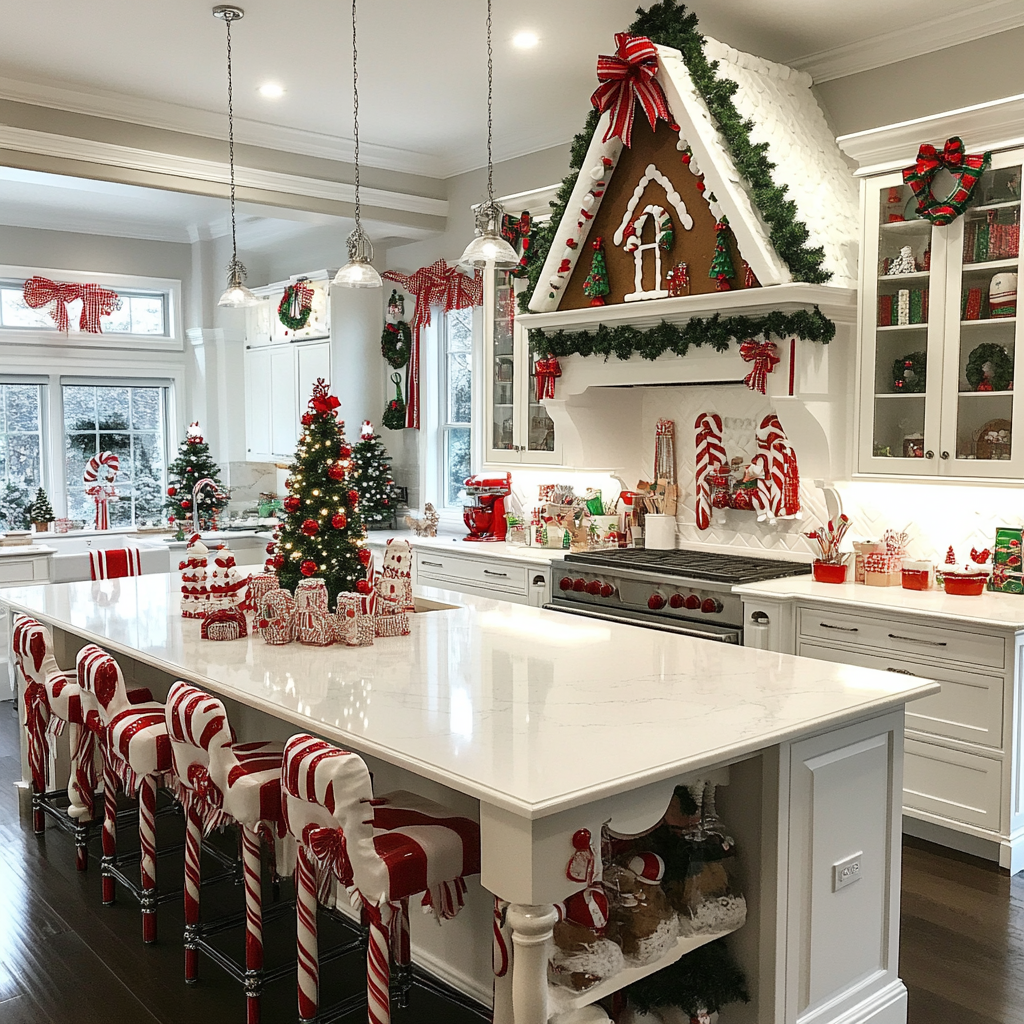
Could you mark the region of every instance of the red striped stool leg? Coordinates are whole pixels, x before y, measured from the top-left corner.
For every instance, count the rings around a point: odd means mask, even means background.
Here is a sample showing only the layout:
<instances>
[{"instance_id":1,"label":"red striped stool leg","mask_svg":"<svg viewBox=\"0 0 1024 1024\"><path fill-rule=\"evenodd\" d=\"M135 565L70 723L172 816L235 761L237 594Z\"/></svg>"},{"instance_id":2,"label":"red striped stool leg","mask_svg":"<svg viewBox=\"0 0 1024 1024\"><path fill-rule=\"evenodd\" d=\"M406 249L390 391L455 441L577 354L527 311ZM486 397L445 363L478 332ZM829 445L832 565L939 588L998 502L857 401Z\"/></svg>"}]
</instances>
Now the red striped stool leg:
<instances>
[{"instance_id":1,"label":"red striped stool leg","mask_svg":"<svg viewBox=\"0 0 1024 1024\"><path fill-rule=\"evenodd\" d=\"M198 980L198 950L197 945L198 933L200 886L201 882L200 865L202 834L202 827L198 812L190 800L187 809L187 824L185 850L185 875L184 898L185 932L184 936L185 956L185 982L191 984Z\"/></svg>"},{"instance_id":2,"label":"red striped stool leg","mask_svg":"<svg viewBox=\"0 0 1024 1024\"><path fill-rule=\"evenodd\" d=\"M116 846L117 780L109 756L104 751L103 764L104 814L102 837L101 884L102 890L102 901L105 906L115 902L115 881L111 873L116 855Z\"/></svg>"},{"instance_id":3,"label":"red striped stool leg","mask_svg":"<svg viewBox=\"0 0 1024 1024\"><path fill-rule=\"evenodd\" d=\"M45 816L41 807L41 799L46 790L46 773L47 759L45 733L46 725L46 705L40 695L44 690L39 684L29 684L24 691L26 744L27 755L32 782L33 832L41 835L45 829Z\"/></svg>"},{"instance_id":4,"label":"red striped stool leg","mask_svg":"<svg viewBox=\"0 0 1024 1024\"><path fill-rule=\"evenodd\" d=\"M247 1024L259 1024L263 965L261 869L260 841L255 832L242 824L241 831L246 914L245 960L246 964L245 986L247 1006Z\"/></svg>"},{"instance_id":5,"label":"red striped stool leg","mask_svg":"<svg viewBox=\"0 0 1024 1024\"><path fill-rule=\"evenodd\" d=\"M371 908L369 942L367 949L367 972L368 1024L390 1024L390 932L396 909L393 904L385 903L379 908Z\"/></svg>"},{"instance_id":6,"label":"red striped stool leg","mask_svg":"<svg viewBox=\"0 0 1024 1024\"><path fill-rule=\"evenodd\" d=\"M298 1015L301 1022L314 1022L318 1012L318 976L317 908L316 877L304 847L298 846L295 879L297 920L297 979Z\"/></svg>"},{"instance_id":7,"label":"red striped stool leg","mask_svg":"<svg viewBox=\"0 0 1024 1024\"><path fill-rule=\"evenodd\" d=\"M412 981L412 970L410 941L409 898L405 897L401 900L395 913L390 938L391 954L396 966L398 1006L407 1009Z\"/></svg>"},{"instance_id":8,"label":"red striped stool leg","mask_svg":"<svg viewBox=\"0 0 1024 1024\"><path fill-rule=\"evenodd\" d=\"M156 777L146 776L140 780L139 795L139 836L141 856L140 861L141 903L144 942L149 943L155 942L157 937L156 846L155 818L156 806Z\"/></svg>"}]
</instances>

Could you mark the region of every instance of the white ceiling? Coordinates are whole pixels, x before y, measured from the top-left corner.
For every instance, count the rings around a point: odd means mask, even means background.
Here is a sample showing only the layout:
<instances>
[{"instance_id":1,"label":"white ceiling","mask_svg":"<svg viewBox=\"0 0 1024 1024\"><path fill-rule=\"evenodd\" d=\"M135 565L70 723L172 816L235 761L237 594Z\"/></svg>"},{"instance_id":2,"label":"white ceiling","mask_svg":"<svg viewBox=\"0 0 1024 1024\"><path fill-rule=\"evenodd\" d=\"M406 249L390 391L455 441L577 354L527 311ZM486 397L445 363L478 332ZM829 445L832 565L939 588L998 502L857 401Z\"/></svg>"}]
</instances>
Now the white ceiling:
<instances>
[{"instance_id":1,"label":"white ceiling","mask_svg":"<svg viewBox=\"0 0 1024 1024\"><path fill-rule=\"evenodd\" d=\"M59 106L218 136L223 132L225 100L224 29L212 16L210 0L177 0L160 4L126 0L5 0L0 38L0 96L47 99ZM444 176L482 165L485 154L484 5L481 0L362 0L359 33L362 136L368 163ZM241 0L247 15L233 30L239 138L325 155L348 155L351 135L350 36L347 5L329 0ZM638 0L519 0L494 5L496 157L500 160L567 141L581 126L594 85L595 54L612 50L614 32L628 27ZM962 0L930 0L925 17L917 4L878 0L831 3L824 0L692 0L703 31L738 47L785 63L860 46L861 60L870 60L871 40L897 36L913 52L927 52L922 26L944 21L950 42L980 17L1024 24L1024 5L1018 0L997 0L965 5ZM513 49L510 38L522 28L536 31L541 41L533 51ZM282 99L271 101L258 96L257 87L272 79L287 89Z\"/></svg>"}]
</instances>

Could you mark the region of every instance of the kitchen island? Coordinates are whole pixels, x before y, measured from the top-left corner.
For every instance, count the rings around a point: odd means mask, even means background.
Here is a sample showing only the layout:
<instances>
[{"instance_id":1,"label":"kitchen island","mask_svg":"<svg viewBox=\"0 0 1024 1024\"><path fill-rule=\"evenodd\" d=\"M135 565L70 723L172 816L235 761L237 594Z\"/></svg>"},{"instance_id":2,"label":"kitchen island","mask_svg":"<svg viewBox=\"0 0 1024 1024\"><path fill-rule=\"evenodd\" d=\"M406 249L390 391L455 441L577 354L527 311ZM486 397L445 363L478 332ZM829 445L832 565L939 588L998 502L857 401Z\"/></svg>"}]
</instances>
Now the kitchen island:
<instances>
[{"instance_id":1,"label":"kitchen island","mask_svg":"<svg viewBox=\"0 0 1024 1024\"><path fill-rule=\"evenodd\" d=\"M546 964L555 904L581 887L566 878L573 832L586 827L596 838L605 822L624 834L651 827L663 814L676 783L728 773L717 805L740 849L739 880L748 901L747 923L729 940L749 979L751 1002L726 1009L722 1022L827 1022L893 1024L906 1021L906 991L897 974L903 721L904 703L938 691L925 680L716 643L419 587L411 636L378 640L371 648L268 646L258 638L220 644L199 640L199 623L178 615L179 577L174 573L119 580L3 590L0 600L9 610L29 613L52 626L60 665L69 666L81 645L95 641L119 659L130 684L146 684L159 696L178 677L224 696L240 738L279 738L304 729L365 755L380 791L401 785L480 818L483 870L463 915L440 930L414 920L414 959L482 1001L490 999L491 893L508 902L514 949L512 979L497 985L495 1019L501 1024L544 1024L550 1015L567 1024L589 998L548 990ZM836 866L848 860L858 863L856 883L842 886Z\"/></svg>"}]
</instances>

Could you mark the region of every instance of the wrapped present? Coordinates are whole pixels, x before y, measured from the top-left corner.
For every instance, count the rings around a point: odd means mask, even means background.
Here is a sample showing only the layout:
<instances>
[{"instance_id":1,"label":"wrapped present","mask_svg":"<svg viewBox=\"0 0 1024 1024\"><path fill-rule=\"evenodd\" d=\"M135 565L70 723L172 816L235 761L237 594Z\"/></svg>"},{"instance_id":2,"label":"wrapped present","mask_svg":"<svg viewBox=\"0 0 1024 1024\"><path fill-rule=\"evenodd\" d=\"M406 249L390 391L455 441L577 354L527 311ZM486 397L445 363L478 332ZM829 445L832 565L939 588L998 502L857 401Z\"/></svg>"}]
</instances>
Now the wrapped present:
<instances>
[{"instance_id":1,"label":"wrapped present","mask_svg":"<svg viewBox=\"0 0 1024 1024\"><path fill-rule=\"evenodd\" d=\"M1011 571L1004 565L995 565L988 581L988 590L997 592L1015 594L1024 594L1024 575L1019 571Z\"/></svg>"},{"instance_id":2,"label":"wrapped present","mask_svg":"<svg viewBox=\"0 0 1024 1024\"><path fill-rule=\"evenodd\" d=\"M295 606L297 611L313 611L328 612L328 593L325 580L319 577L311 577L299 580L295 592Z\"/></svg>"},{"instance_id":3,"label":"wrapped present","mask_svg":"<svg viewBox=\"0 0 1024 1024\"><path fill-rule=\"evenodd\" d=\"M1024 571L1022 564L1022 548L1024 548L1024 529L1018 528L998 528L996 532L993 563L997 566L1004 566L1007 571L1020 573Z\"/></svg>"},{"instance_id":4,"label":"wrapped present","mask_svg":"<svg viewBox=\"0 0 1024 1024\"><path fill-rule=\"evenodd\" d=\"M311 646L328 646L334 644L337 640L335 617L326 610L306 607L295 611L295 632L297 640L303 644Z\"/></svg>"},{"instance_id":5,"label":"wrapped present","mask_svg":"<svg viewBox=\"0 0 1024 1024\"><path fill-rule=\"evenodd\" d=\"M903 559L901 555L888 552L874 552L864 556L864 582L870 586L902 586L902 565Z\"/></svg>"},{"instance_id":6,"label":"wrapped present","mask_svg":"<svg viewBox=\"0 0 1024 1024\"><path fill-rule=\"evenodd\" d=\"M294 599L288 591L278 588L269 591L263 595L257 608L256 616L259 632L267 643L278 645L287 644L293 640L295 628Z\"/></svg>"},{"instance_id":7,"label":"wrapped present","mask_svg":"<svg viewBox=\"0 0 1024 1024\"><path fill-rule=\"evenodd\" d=\"M374 619L370 616L363 614L363 596L358 593L342 593L338 595L334 622L336 640L349 646L367 646L373 643L375 632Z\"/></svg>"},{"instance_id":8,"label":"wrapped present","mask_svg":"<svg viewBox=\"0 0 1024 1024\"><path fill-rule=\"evenodd\" d=\"M255 612L259 601L268 591L275 589L280 585L274 573L262 573L252 576L249 580L247 590L239 607L244 611ZM259 632L254 626L254 633Z\"/></svg>"},{"instance_id":9,"label":"wrapped present","mask_svg":"<svg viewBox=\"0 0 1024 1024\"><path fill-rule=\"evenodd\" d=\"M237 608L224 608L211 611L201 622L201 638L205 640L222 641L229 641L247 637L247 625L245 615Z\"/></svg>"},{"instance_id":10,"label":"wrapped present","mask_svg":"<svg viewBox=\"0 0 1024 1024\"><path fill-rule=\"evenodd\" d=\"M891 326L893 322L893 295L880 295L878 298L878 326Z\"/></svg>"}]
</instances>

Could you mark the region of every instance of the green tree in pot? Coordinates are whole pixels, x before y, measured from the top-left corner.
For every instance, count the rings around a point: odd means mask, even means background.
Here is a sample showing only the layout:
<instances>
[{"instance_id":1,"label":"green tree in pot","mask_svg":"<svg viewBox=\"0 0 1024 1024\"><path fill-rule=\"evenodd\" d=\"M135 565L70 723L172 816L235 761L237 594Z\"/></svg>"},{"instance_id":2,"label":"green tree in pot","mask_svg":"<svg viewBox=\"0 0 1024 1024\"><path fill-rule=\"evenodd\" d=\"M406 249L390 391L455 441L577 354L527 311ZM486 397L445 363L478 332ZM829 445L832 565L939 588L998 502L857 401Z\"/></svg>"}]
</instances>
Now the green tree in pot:
<instances>
[{"instance_id":1,"label":"green tree in pot","mask_svg":"<svg viewBox=\"0 0 1024 1024\"><path fill-rule=\"evenodd\" d=\"M29 516L37 532L45 532L56 518L47 495L43 487L38 487L35 498L29 507Z\"/></svg>"}]
</instances>

